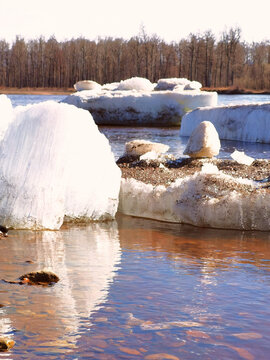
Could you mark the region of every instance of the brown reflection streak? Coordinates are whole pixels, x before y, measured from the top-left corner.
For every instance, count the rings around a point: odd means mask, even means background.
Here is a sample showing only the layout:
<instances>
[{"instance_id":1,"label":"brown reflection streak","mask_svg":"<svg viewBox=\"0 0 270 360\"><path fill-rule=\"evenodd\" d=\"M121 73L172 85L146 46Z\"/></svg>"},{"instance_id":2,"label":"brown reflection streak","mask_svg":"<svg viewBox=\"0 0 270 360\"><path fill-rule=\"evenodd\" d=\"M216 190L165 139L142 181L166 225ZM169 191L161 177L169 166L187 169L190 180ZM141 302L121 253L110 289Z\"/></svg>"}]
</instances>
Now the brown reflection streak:
<instances>
[{"instance_id":1,"label":"brown reflection streak","mask_svg":"<svg viewBox=\"0 0 270 360\"><path fill-rule=\"evenodd\" d=\"M237 262L241 256L241 263L248 262L258 266L264 266L263 261L270 259L270 234L261 232L244 232L232 230L220 230L201 228L195 228L191 226L183 225L167 224L161 225L159 222L148 220L141 221L141 219L133 218L126 216L121 216L118 220L120 227L119 231L120 243L122 248L144 251L153 250L167 254L168 257L176 260L180 257L183 262L183 254L188 262L192 262L198 263L207 261L210 266L217 267L221 267L231 266L232 263Z\"/></svg>"}]
</instances>

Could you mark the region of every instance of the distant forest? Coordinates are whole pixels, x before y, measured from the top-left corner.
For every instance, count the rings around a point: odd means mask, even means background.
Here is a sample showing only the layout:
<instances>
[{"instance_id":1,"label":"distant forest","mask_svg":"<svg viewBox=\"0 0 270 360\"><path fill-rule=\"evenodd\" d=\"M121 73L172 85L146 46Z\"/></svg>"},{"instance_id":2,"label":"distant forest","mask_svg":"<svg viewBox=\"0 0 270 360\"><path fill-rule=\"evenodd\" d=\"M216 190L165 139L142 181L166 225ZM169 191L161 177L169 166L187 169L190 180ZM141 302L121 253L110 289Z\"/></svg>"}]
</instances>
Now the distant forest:
<instances>
[{"instance_id":1,"label":"distant forest","mask_svg":"<svg viewBox=\"0 0 270 360\"><path fill-rule=\"evenodd\" d=\"M76 81L85 79L92 80L102 84L120 81L135 76L144 77L155 83L159 78L182 77L201 82L204 87L225 87L229 86L252 89L270 89L270 40L251 44L241 41L241 28L231 28L223 32L218 41L210 30L202 34L190 34L187 39L177 42L167 43L155 35L149 36L142 27L139 34L127 40L120 38L109 38L99 39L95 41L82 38L73 39L59 42L53 37L46 40L42 37L34 40L26 41L18 35L12 44L0 39L0 86L9 87L42 87L71 88Z\"/></svg>"}]
</instances>

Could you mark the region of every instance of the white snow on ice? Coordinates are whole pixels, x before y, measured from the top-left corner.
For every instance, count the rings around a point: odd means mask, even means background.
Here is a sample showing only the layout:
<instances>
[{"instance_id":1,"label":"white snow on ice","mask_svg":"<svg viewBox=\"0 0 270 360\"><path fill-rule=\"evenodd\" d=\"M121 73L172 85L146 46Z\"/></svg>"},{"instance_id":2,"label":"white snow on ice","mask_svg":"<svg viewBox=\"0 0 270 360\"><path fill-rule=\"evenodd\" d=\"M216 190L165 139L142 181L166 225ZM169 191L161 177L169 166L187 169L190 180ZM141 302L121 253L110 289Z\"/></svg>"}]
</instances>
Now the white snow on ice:
<instances>
[{"instance_id":1,"label":"white snow on ice","mask_svg":"<svg viewBox=\"0 0 270 360\"><path fill-rule=\"evenodd\" d=\"M270 103L259 103L257 104L231 105L212 107L207 107L196 109L184 115L181 123L180 136L189 136L199 123L206 120L212 122L218 132L220 139L233 140L237 140L251 142L270 143Z\"/></svg>"},{"instance_id":2,"label":"white snow on ice","mask_svg":"<svg viewBox=\"0 0 270 360\"><path fill-rule=\"evenodd\" d=\"M189 84L191 83L191 81L185 78L165 78L163 79L159 79L156 86L155 85L155 90L172 90L177 86L179 86L178 90L179 89L185 90L184 89L184 87Z\"/></svg>"},{"instance_id":3,"label":"white snow on ice","mask_svg":"<svg viewBox=\"0 0 270 360\"><path fill-rule=\"evenodd\" d=\"M13 118L8 127L0 144L0 222L9 227L35 229L59 229L65 217L69 220L104 220L113 218L117 209L121 173L115 162L107 139L100 133L89 112L77 108L69 105L50 101L37 104L17 107L13 112ZM2 100L0 110L1 117L6 114L10 103L3 104Z\"/></svg>"},{"instance_id":4,"label":"white snow on ice","mask_svg":"<svg viewBox=\"0 0 270 360\"><path fill-rule=\"evenodd\" d=\"M147 79L138 77L132 77L132 78L124 80L121 80L116 90L127 90L146 91L151 91L154 89L154 85Z\"/></svg>"}]
</instances>

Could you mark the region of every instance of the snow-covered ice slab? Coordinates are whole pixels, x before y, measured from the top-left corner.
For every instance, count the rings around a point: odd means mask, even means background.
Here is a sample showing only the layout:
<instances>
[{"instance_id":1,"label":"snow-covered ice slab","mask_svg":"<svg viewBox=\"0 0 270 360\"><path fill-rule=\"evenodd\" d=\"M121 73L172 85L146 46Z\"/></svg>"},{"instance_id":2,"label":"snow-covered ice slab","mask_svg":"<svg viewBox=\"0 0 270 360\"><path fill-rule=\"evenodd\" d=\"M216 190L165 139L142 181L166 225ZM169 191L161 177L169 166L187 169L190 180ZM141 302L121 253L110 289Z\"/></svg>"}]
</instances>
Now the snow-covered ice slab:
<instances>
[{"instance_id":1,"label":"snow-covered ice slab","mask_svg":"<svg viewBox=\"0 0 270 360\"><path fill-rule=\"evenodd\" d=\"M152 126L179 126L183 115L187 112L198 107L209 106L215 106L217 103L217 93L213 92L204 92L199 90L169 91L138 91L134 90L112 91L106 90L96 91L92 90L88 91L87 90L74 93L61 101L90 111L97 125Z\"/></svg>"},{"instance_id":2,"label":"snow-covered ice slab","mask_svg":"<svg viewBox=\"0 0 270 360\"><path fill-rule=\"evenodd\" d=\"M180 136L189 136L199 123L206 120L212 122L216 129L221 139L245 141L250 142L270 143L270 103L259 104L233 105L200 108L188 113L189 114L184 115L181 123Z\"/></svg>"},{"instance_id":3,"label":"snow-covered ice slab","mask_svg":"<svg viewBox=\"0 0 270 360\"><path fill-rule=\"evenodd\" d=\"M168 187L162 186L155 186L138 181L132 178L122 180L120 194L119 211L127 215L177 223L184 223L202 227L223 228L233 229L270 231L270 193L264 189L256 189L257 185L253 181L239 178L235 178L218 171L217 168L213 166L205 171L198 172L193 175L178 179Z\"/></svg>"},{"instance_id":4,"label":"snow-covered ice slab","mask_svg":"<svg viewBox=\"0 0 270 360\"><path fill-rule=\"evenodd\" d=\"M59 229L65 219L70 220L105 220L114 218L118 203L121 173L115 162L108 140L100 133L89 112L69 105L49 101L42 103L14 108L13 113L13 118L8 127L0 144L0 223L12 228L43 229Z\"/></svg>"}]
</instances>

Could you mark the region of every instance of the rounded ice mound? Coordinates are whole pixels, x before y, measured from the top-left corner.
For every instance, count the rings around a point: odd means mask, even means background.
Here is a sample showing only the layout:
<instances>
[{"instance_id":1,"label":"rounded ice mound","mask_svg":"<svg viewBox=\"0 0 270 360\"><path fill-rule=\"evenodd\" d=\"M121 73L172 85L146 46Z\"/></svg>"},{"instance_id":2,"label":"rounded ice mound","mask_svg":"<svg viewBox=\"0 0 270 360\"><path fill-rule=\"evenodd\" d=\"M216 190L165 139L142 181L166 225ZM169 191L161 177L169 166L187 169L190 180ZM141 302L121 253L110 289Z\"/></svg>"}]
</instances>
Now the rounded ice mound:
<instances>
[{"instance_id":1,"label":"rounded ice mound","mask_svg":"<svg viewBox=\"0 0 270 360\"><path fill-rule=\"evenodd\" d=\"M121 80L117 89L118 90L128 90L147 91L152 91L154 87L153 85L148 79L139 77L132 77L132 78L124 80Z\"/></svg>"},{"instance_id":2,"label":"rounded ice mound","mask_svg":"<svg viewBox=\"0 0 270 360\"><path fill-rule=\"evenodd\" d=\"M172 90L177 86L183 86L183 88L190 83L190 80L189 80L185 78L165 78L163 79L159 79L157 84L154 89L155 90Z\"/></svg>"},{"instance_id":3,"label":"rounded ice mound","mask_svg":"<svg viewBox=\"0 0 270 360\"><path fill-rule=\"evenodd\" d=\"M116 213L121 174L116 164L107 139L100 133L89 112L70 105L50 101L16 109L14 120L9 126L0 145L0 155L2 160L0 164L0 223L4 223L8 227L27 229L59 229L63 222L65 215L70 220L99 220L112 219Z\"/></svg>"},{"instance_id":4,"label":"rounded ice mound","mask_svg":"<svg viewBox=\"0 0 270 360\"><path fill-rule=\"evenodd\" d=\"M117 90L120 83L118 82L114 82L112 83L103 84L102 86L102 90L106 90L111 91Z\"/></svg>"},{"instance_id":5,"label":"rounded ice mound","mask_svg":"<svg viewBox=\"0 0 270 360\"><path fill-rule=\"evenodd\" d=\"M169 147L170 146L161 143L157 143L144 140L140 140L138 139L129 142L125 144L125 155L138 156L144 155L145 154L149 152L154 152L158 154L164 153L168 151Z\"/></svg>"},{"instance_id":6,"label":"rounded ice mound","mask_svg":"<svg viewBox=\"0 0 270 360\"><path fill-rule=\"evenodd\" d=\"M76 91L91 90L99 90L101 89L101 85L94 81L90 80L81 80L83 81L79 81L74 84L74 87Z\"/></svg>"},{"instance_id":7,"label":"rounded ice mound","mask_svg":"<svg viewBox=\"0 0 270 360\"><path fill-rule=\"evenodd\" d=\"M184 149L184 154L194 158L198 158L205 157L210 158L218 154L220 149L220 143L219 136L214 126L211 122L207 121L203 121L195 128L190 137L185 150Z\"/></svg>"},{"instance_id":8,"label":"rounded ice mound","mask_svg":"<svg viewBox=\"0 0 270 360\"><path fill-rule=\"evenodd\" d=\"M10 100L7 96L2 94L1 96L0 94L0 112L1 116L0 127L0 140L2 139L7 128L10 122L12 121L13 117L13 111L12 104Z\"/></svg>"},{"instance_id":9,"label":"rounded ice mound","mask_svg":"<svg viewBox=\"0 0 270 360\"><path fill-rule=\"evenodd\" d=\"M195 81L191 81L190 83L185 85L184 88L184 90L200 90L200 89L202 86L203 85L199 82Z\"/></svg>"}]
</instances>

